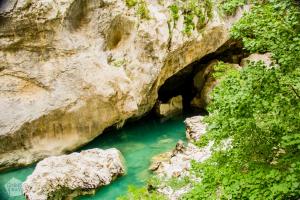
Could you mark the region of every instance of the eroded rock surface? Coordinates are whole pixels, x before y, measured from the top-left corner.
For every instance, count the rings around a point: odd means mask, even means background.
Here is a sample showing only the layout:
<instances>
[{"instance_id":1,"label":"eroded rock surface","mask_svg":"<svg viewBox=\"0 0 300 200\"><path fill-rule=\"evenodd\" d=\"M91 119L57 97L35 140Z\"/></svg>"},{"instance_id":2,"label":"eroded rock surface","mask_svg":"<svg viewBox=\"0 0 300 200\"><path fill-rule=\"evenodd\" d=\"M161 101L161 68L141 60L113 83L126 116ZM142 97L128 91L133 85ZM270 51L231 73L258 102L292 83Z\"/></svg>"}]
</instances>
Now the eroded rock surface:
<instances>
[{"instance_id":1,"label":"eroded rock surface","mask_svg":"<svg viewBox=\"0 0 300 200\"><path fill-rule=\"evenodd\" d=\"M214 78L214 74L217 70L214 68L218 65L219 61L217 60L213 60L204 68L197 73L194 78L194 85L197 90L197 94L193 99L191 102L191 105L196 108L201 108L203 109L207 107L207 106L211 101L211 95L213 90L220 81L222 77ZM240 67L238 64L226 63L225 64L236 70L240 69Z\"/></svg>"},{"instance_id":2,"label":"eroded rock surface","mask_svg":"<svg viewBox=\"0 0 300 200\"><path fill-rule=\"evenodd\" d=\"M183 142L179 141L171 152L167 152L156 156L152 158L152 163L150 169L155 172L158 176L170 178L175 177L182 177L189 176L189 170L191 166L191 160L195 160L197 162L202 162L211 156L211 148L214 142L210 142L209 145L203 148L200 148L193 144L192 141L198 141L202 135L206 133L207 126L203 121L203 116L194 116L185 120L186 128L186 136L190 142L185 146Z\"/></svg>"},{"instance_id":3,"label":"eroded rock surface","mask_svg":"<svg viewBox=\"0 0 300 200\"><path fill-rule=\"evenodd\" d=\"M70 0L15 0L11 1L5 0L0 7L0 156L0 171L10 167L27 165L51 155L58 155L64 152L73 150L87 143L99 135L106 128L114 125L121 127L127 119L142 116L153 107L157 99L157 91L166 79L193 62L214 51L223 45L229 38L229 30L232 24L241 16L241 11L234 17L221 18L214 10L212 18L201 31L194 30L189 36L183 33L184 25L183 15L179 19L175 26L169 26L170 13L169 6L173 1L165 0L163 4L158 0L146 0L150 19L141 19L134 8L128 8L123 0L100 0L96 1Z\"/></svg>"},{"instance_id":4,"label":"eroded rock surface","mask_svg":"<svg viewBox=\"0 0 300 200\"><path fill-rule=\"evenodd\" d=\"M193 189L193 183L195 182L199 183L202 179L195 175L191 169L191 162L194 161L199 163L203 162L211 157L213 150L220 151L225 151L232 148L232 138L223 139L218 146L214 146L214 141L210 140L206 146L200 148L193 143L199 141L200 141L202 136L207 133L207 124L203 121L204 117L202 116L195 116L185 119L186 129L186 136L188 140L187 146L180 140L176 145L176 146L172 151L163 153L153 157L151 167L148 169L154 171L160 181L159 185L156 185L156 190L160 193L167 197L167 199L174 200L180 199L183 195ZM179 183L183 181L180 185L182 186L174 188L171 183L170 185L170 180L175 180ZM184 181L186 179L188 181Z\"/></svg>"},{"instance_id":5,"label":"eroded rock surface","mask_svg":"<svg viewBox=\"0 0 300 200\"><path fill-rule=\"evenodd\" d=\"M183 100L181 95L174 97L170 99L167 103L163 103L159 102L156 104L156 106L155 110L157 115L161 117L170 117L181 113L183 109Z\"/></svg>"},{"instance_id":6,"label":"eroded rock surface","mask_svg":"<svg viewBox=\"0 0 300 200\"><path fill-rule=\"evenodd\" d=\"M186 137L189 141L194 142L200 140L201 136L205 134L206 133L207 125L204 121L203 123L204 116L193 116L195 117L186 118L186 120L184 122L186 126Z\"/></svg>"},{"instance_id":7,"label":"eroded rock surface","mask_svg":"<svg viewBox=\"0 0 300 200\"><path fill-rule=\"evenodd\" d=\"M120 152L116 149L100 150L102 149L92 149L77 153L73 153L69 155L55 156L44 159L38 163L33 173L26 180L23 184L23 191L27 200L40 200L63 199L67 198L71 199L76 196L84 194L93 193L98 188L108 184L117 177L123 175L125 172L125 167L123 162L123 158Z\"/></svg>"},{"instance_id":8,"label":"eroded rock surface","mask_svg":"<svg viewBox=\"0 0 300 200\"><path fill-rule=\"evenodd\" d=\"M240 65L244 67L245 66L249 64L251 62L258 62L260 61L264 63L267 67L272 67L270 66L274 64L274 60L273 62L271 53L260 54L254 53L256 54L252 54L247 57L243 59L242 60L240 64Z\"/></svg>"},{"instance_id":9,"label":"eroded rock surface","mask_svg":"<svg viewBox=\"0 0 300 200\"><path fill-rule=\"evenodd\" d=\"M206 133L207 125L203 121L203 116L194 116L185 120L186 128L186 135L189 142L186 146L181 140L176 145L176 146L172 151L160 154L152 158L152 163L150 169L155 172L155 173L161 181L162 184L159 185L157 189L158 192L166 196L168 199L173 200L180 199L180 197L189 191L193 188L192 181L200 181L197 177L190 173L191 161L202 162L209 158L212 152L211 149L213 144L212 140L206 147L200 148L192 143L193 142L200 140L202 135ZM169 183L167 182L173 178L176 178L177 181L181 181L186 178L189 179L188 183L180 188L173 189L170 185L164 183L164 182Z\"/></svg>"}]
</instances>

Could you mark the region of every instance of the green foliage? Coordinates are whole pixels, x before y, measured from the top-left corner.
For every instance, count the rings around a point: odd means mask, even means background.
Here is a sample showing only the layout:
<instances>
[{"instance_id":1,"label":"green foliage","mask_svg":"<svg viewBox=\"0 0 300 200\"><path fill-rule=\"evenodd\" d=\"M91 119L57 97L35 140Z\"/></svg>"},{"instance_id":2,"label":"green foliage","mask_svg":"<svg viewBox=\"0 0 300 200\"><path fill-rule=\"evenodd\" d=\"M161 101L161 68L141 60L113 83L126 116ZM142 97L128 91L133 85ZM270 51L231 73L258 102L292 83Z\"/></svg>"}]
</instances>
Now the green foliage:
<instances>
[{"instance_id":1,"label":"green foliage","mask_svg":"<svg viewBox=\"0 0 300 200\"><path fill-rule=\"evenodd\" d=\"M300 38L299 33L300 29L299 16L299 7L293 5L293 1L289 0L279 1L281 0L268 0L271 2L263 5L257 5L252 8L251 12L246 14L233 28L231 32L233 39L242 39L245 48L251 52L272 52L279 65L287 70L293 70L294 68L299 66L300 52Z\"/></svg>"},{"instance_id":2,"label":"green foliage","mask_svg":"<svg viewBox=\"0 0 300 200\"><path fill-rule=\"evenodd\" d=\"M207 22L212 16L212 4L211 0L178 0L173 4L169 7L174 24L176 24L176 22L179 18L180 15L183 15L185 28L184 29L184 33L189 34L194 30L197 29L199 30L203 28Z\"/></svg>"},{"instance_id":3,"label":"green foliage","mask_svg":"<svg viewBox=\"0 0 300 200\"><path fill-rule=\"evenodd\" d=\"M215 65L214 65L213 69L214 67L212 75L214 78L219 80L220 79L226 75L230 73L230 74L233 73L237 73L237 69L232 65L234 64L231 64L225 63L221 61L219 62Z\"/></svg>"},{"instance_id":4,"label":"green foliage","mask_svg":"<svg viewBox=\"0 0 300 200\"><path fill-rule=\"evenodd\" d=\"M127 61L124 59L119 59L112 61L112 65L116 67L121 67L125 65Z\"/></svg>"},{"instance_id":5,"label":"green foliage","mask_svg":"<svg viewBox=\"0 0 300 200\"><path fill-rule=\"evenodd\" d=\"M166 198L162 195L154 191L149 192L146 187L138 188L139 187L129 186L128 190L128 194L124 196L118 198L118 200L165 200Z\"/></svg>"},{"instance_id":6,"label":"green foliage","mask_svg":"<svg viewBox=\"0 0 300 200\"><path fill-rule=\"evenodd\" d=\"M239 7L245 5L247 2L247 0L221 0L218 4L219 10L226 15L234 15Z\"/></svg>"},{"instance_id":7,"label":"green foliage","mask_svg":"<svg viewBox=\"0 0 300 200\"><path fill-rule=\"evenodd\" d=\"M211 114L206 120L211 126L206 141L213 139L218 143L224 139L230 137L233 139L233 148L227 152L215 152L211 160L202 165L194 164L194 170L203 178L203 182L187 196L187 199L207 198L213 195L217 195L216 190L221 190L218 194L225 198L239 199L243 198L250 199L285 199L293 197L300 198L300 176L299 178L300 168L299 162L300 156L299 146L300 118L300 101L293 91L281 84L280 78L283 76L280 70L276 68L268 69L261 63L252 63L239 74L231 74L226 77L216 89L213 96L214 100L210 107ZM232 180L228 184L227 180ZM285 193L282 192L284 186Z\"/></svg>"},{"instance_id":8,"label":"green foliage","mask_svg":"<svg viewBox=\"0 0 300 200\"><path fill-rule=\"evenodd\" d=\"M187 185L191 183L190 179L188 179L190 178L186 176L184 177L179 179L179 178L172 177L171 179L167 180L164 184L168 185L169 186L173 189L176 190L186 186Z\"/></svg>"},{"instance_id":9,"label":"green foliage","mask_svg":"<svg viewBox=\"0 0 300 200\"><path fill-rule=\"evenodd\" d=\"M138 2L138 0L125 0L126 5L131 8L132 7L136 6L136 5Z\"/></svg>"},{"instance_id":10,"label":"green foliage","mask_svg":"<svg viewBox=\"0 0 300 200\"><path fill-rule=\"evenodd\" d=\"M140 0L138 4L137 13L142 19L150 19L149 8L148 10L147 4L144 0Z\"/></svg>"},{"instance_id":11,"label":"green foliage","mask_svg":"<svg viewBox=\"0 0 300 200\"><path fill-rule=\"evenodd\" d=\"M193 170L202 178L202 182L196 186L194 190L187 194L184 199L253 199L257 200L286 199L300 199L300 193L300 81L300 54L299 50L300 46L300 13L299 8L290 0L270 0L252 7L252 11L244 16L232 29L233 38L242 40L246 49L251 52L271 52L277 65L266 67L262 62L252 63L236 73L227 73L218 86L214 89L212 101L208 109L210 115L205 119L209 126L209 131L201 145L205 144L210 140L214 140L217 147L225 138L232 138L232 148L224 152L215 151L209 160L201 164L193 163Z\"/></svg>"},{"instance_id":12,"label":"green foliage","mask_svg":"<svg viewBox=\"0 0 300 200\"><path fill-rule=\"evenodd\" d=\"M171 12L173 21L176 22L179 18L179 8L177 4L172 4L169 8Z\"/></svg>"},{"instance_id":13,"label":"green foliage","mask_svg":"<svg viewBox=\"0 0 300 200\"><path fill-rule=\"evenodd\" d=\"M256 165L247 169L249 171L238 171L230 166L222 165L220 164L216 165L216 163L220 163L216 158L211 160L203 166L198 165L193 169L205 174L205 178L202 180L201 184L197 185L194 189L182 198L186 200L197 199L238 199L261 200L268 200L299 199L300 189L300 161L296 162L292 165L286 166L286 169L277 169L276 167L261 165L262 166Z\"/></svg>"},{"instance_id":14,"label":"green foliage","mask_svg":"<svg viewBox=\"0 0 300 200\"><path fill-rule=\"evenodd\" d=\"M213 9L212 11L213 7L213 4L211 0L203 0L203 7L205 11L208 18L209 19L210 19L214 16L212 15Z\"/></svg>"},{"instance_id":15,"label":"green foliage","mask_svg":"<svg viewBox=\"0 0 300 200\"><path fill-rule=\"evenodd\" d=\"M150 13L146 2L144 1L146 0L125 0L126 5L130 8L135 7L137 8L137 15L142 19L150 19Z\"/></svg>"},{"instance_id":16,"label":"green foliage","mask_svg":"<svg viewBox=\"0 0 300 200\"><path fill-rule=\"evenodd\" d=\"M157 189L161 186L168 186L175 190L179 189L186 186L187 185L192 183L192 182L189 178L189 177L180 178L176 178L174 177L169 179L159 178L157 176L153 176L147 180L147 186L145 187L138 187L130 186L128 189L128 193L124 196L121 197L117 200L150 200L154 199L161 200L167 199L165 197L157 192Z\"/></svg>"}]
</instances>

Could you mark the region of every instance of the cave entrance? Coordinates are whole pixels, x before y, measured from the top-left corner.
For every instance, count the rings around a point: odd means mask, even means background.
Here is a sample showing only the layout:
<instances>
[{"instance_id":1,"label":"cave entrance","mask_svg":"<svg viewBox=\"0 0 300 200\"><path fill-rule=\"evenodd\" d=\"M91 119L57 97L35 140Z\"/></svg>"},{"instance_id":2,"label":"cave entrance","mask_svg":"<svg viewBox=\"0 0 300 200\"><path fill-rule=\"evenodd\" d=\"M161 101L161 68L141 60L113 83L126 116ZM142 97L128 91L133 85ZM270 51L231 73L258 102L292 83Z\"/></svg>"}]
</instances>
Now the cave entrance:
<instances>
[{"instance_id":1,"label":"cave entrance","mask_svg":"<svg viewBox=\"0 0 300 200\"><path fill-rule=\"evenodd\" d=\"M182 98L183 113L189 113L194 112L201 113L206 112L204 108L195 107L191 106L191 102L196 95L200 92L199 88L195 87L194 78L198 72L206 68L213 60L222 61L226 63L239 64L243 58L244 58L250 54L244 51L241 44L238 42L233 41L229 41L213 53L207 55L201 59L187 66L166 80L164 84L159 88L158 95L158 103L167 103L171 99L181 94ZM203 80L204 83L207 80Z\"/></svg>"}]
</instances>

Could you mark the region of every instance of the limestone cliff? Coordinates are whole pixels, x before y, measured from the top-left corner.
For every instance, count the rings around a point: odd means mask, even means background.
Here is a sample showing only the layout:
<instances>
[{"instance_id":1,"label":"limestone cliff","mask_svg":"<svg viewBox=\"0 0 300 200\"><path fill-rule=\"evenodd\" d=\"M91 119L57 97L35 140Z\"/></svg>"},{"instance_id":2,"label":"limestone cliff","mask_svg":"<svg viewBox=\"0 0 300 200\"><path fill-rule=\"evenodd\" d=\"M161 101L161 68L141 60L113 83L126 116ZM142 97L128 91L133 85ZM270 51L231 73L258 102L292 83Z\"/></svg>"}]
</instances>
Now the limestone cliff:
<instances>
[{"instance_id":1,"label":"limestone cliff","mask_svg":"<svg viewBox=\"0 0 300 200\"><path fill-rule=\"evenodd\" d=\"M231 18L220 18L215 10L213 16L200 31L194 30L189 36L183 33L184 21L181 15L174 27L168 23L170 18L169 5L174 1L168 0L145 0L149 15L149 19L141 19L134 7L128 8L124 0L6 0L0 4L0 160L0 170L15 166L26 165L51 155L58 155L64 152L73 150L90 141L100 134L104 129L113 125L121 126L127 119L141 116L150 110L156 102L158 89L168 78L186 66L221 47L229 38L228 31L233 22L240 17L241 13Z\"/></svg>"}]
</instances>

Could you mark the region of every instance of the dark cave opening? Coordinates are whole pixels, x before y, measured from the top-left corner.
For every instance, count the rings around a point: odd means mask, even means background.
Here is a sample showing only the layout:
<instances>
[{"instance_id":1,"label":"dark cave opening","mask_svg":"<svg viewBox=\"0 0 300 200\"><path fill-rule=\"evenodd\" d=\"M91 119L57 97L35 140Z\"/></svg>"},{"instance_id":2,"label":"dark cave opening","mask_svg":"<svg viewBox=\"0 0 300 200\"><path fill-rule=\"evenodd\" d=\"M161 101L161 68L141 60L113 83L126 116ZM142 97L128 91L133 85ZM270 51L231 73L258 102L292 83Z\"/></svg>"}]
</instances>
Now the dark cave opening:
<instances>
[{"instance_id":1,"label":"dark cave opening","mask_svg":"<svg viewBox=\"0 0 300 200\"><path fill-rule=\"evenodd\" d=\"M183 112L188 113L195 112L206 113L206 110L197 108L191 106L191 102L198 92L194 85L194 79L195 75L201 70L205 68L212 60L216 60L234 64L240 64L241 60L250 54L244 50L240 42L234 41L229 41L213 53L207 55L193 63L187 66L165 81L165 83L159 88L158 95L158 102L166 103L173 97L180 95L182 96Z\"/></svg>"}]
</instances>

